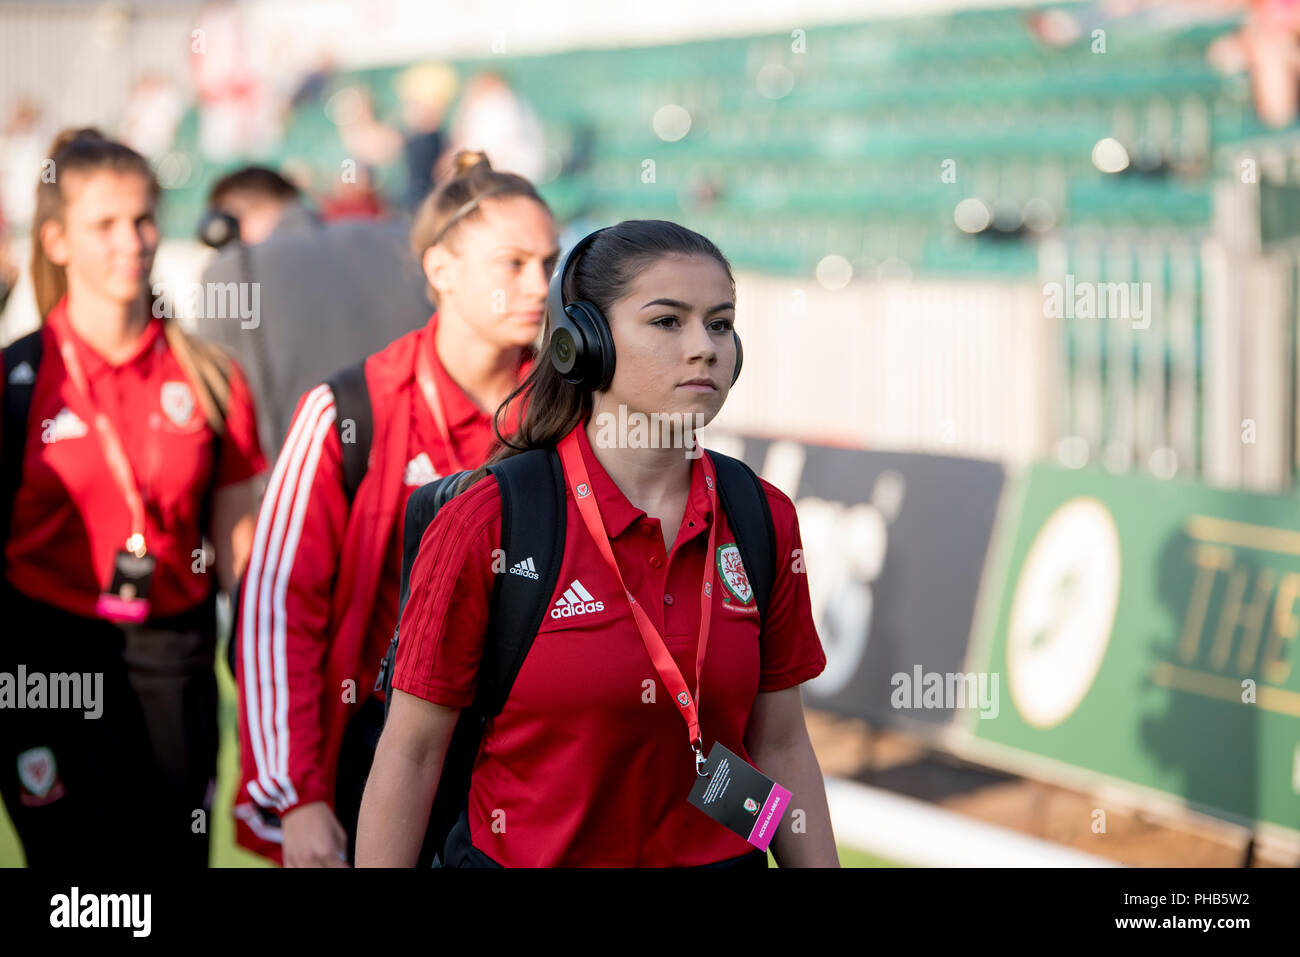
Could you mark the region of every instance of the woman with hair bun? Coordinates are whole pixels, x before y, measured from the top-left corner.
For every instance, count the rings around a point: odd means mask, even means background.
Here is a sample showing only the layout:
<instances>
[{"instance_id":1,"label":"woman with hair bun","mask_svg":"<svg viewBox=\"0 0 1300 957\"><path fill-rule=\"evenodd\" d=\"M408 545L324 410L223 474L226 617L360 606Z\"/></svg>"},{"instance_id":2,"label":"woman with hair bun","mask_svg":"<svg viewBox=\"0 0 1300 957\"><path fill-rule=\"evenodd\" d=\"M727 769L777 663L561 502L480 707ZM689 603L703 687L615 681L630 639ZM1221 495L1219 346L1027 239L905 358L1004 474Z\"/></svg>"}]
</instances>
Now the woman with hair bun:
<instances>
[{"instance_id":1,"label":"woman with hair bun","mask_svg":"<svg viewBox=\"0 0 1300 957\"><path fill-rule=\"evenodd\" d=\"M160 235L155 220L160 187L143 156L91 129L65 131L56 138L37 189L30 264L42 326L4 351L4 414L0 437L4 641L0 643L0 673L25 676L24 707L0 709L0 788L31 866L85 862L204 868L208 855L206 815L210 810L217 756L216 591L233 594L248 553L255 512L254 478L266 467L258 443L253 404L240 368L216 348L185 334L151 293L150 274Z\"/></svg>"},{"instance_id":2,"label":"woman with hair bun","mask_svg":"<svg viewBox=\"0 0 1300 957\"><path fill-rule=\"evenodd\" d=\"M242 596L236 653L243 778L234 803L239 842L287 866L346 866L351 860L359 802L383 715L382 700L372 688L398 618L404 508L411 491L434 478L482 464L499 442L492 415L532 367L534 345L541 333L548 279L557 255L555 223L548 207L527 179L493 170L484 153L460 152L452 175L425 200L412 222L412 248L425 273L435 311L427 324L364 359L364 381L374 419L368 466L352 498L345 487L343 442L355 439L348 422L338 422L336 395L325 383L301 397L261 509Z\"/></svg>"}]
</instances>

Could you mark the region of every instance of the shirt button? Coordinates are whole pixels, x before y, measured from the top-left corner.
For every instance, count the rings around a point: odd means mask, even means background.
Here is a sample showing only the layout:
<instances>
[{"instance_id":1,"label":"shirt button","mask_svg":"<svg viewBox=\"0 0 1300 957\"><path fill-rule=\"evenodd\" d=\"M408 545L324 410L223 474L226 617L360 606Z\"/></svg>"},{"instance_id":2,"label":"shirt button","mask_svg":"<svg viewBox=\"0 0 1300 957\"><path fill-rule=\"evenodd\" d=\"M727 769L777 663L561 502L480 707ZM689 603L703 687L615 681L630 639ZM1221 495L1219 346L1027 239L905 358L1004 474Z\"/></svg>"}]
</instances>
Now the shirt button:
<instances>
[{"instance_id":1,"label":"shirt button","mask_svg":"<svg viewBox=\"0 0 1300 957\"><path fill-rule=\"evenodd\" d=\"M654 530L651 526L647 524L643 524L641 527L642 534L648 537L653 534Z\"/></svg>"},{"instance_id":2,"label":"shirt button","mask_svg":"<svg viewBox=\"0 0 1300 957\"><path fill-rule=\"evenodd\" d=\"M656 568L656 569L662 566L663 562L661 558L657 556L651 557L650 563L651 567Z\"/></svg>"},{"instance_id":3,"label":"shirt button","mask_svg":"<svg viewBox=\"0 0 1300 957\"><path fill-rule=\"evenodd\" d=\"M669 594L664 594L664 603L668 605L673 605L673 597Z\"/></svg>"}]
</instances>

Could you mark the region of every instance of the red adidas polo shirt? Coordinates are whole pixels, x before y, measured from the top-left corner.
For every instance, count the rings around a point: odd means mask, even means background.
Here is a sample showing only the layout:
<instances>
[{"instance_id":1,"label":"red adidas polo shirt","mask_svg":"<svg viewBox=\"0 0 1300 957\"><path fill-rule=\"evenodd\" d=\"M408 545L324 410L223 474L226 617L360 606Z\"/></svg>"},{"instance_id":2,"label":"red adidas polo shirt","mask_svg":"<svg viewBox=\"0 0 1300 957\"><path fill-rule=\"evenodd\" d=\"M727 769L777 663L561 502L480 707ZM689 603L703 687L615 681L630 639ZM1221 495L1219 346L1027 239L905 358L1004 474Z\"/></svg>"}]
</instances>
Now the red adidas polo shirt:
<instances>
[{"instance_id":1,"label":"red adidas polo shirt","mask_svg":"<svg viewBox=\"0 0 1300 957\"><path fill-rule=\"evenodd\" d=\"M64 336L73 340L95 401L117 428L146 504L146 546L157 562L149 596L151 618L188 611L208 596L216 570L207 564L196 571L194 550L201 547L201 513L210 487L220 488L248 479L265 469L251 397L240 368L232 364L227 430L214 457L214 437L185 373L168 346L161 319L151 319L131 356L117 364L109 363L75 334L66 320L66 297L50 313L43 328L42 357L34 386L21 484L15 497L5 573L12 585L29 597L83 617L95 617L95 601L111 579L115 558L130 533L130 511L111 475L93 424L94 412L69 381L59 348Z\"/></svg>"},{"instance_id":2,"label":"red adidas polo shirt","mask_svg":"<svg viewBox=\"0 0 1300 957\"><path fill-rule=\"evenodd\" d=\"M598 551L568 492L565 554L549 609L501 714L488 723L472 777L469 806L470 837L474 847L504 866L692 866L737 857L754 848L686 802L696 775L684 721L654 669L618 582ZM659 522L631 504L598 463L580 426L580 448L627 587L651 614L684 676L694 676L700 585L706 560L714 566L714 610L698 700L706 752L716 740L748 760L743 740L756 694L795 686L822 673L826 660L812 618L807 582L788 557L801 547L796 512L788 497L764 481L776 532L777 572L762 640L752 591L744 602L724 584L715 555L705 555L710 521L719 521L718 546L735 542L722 511L712 516L699 460L693 461L688 505L671 550L666 552ZM412 572L411 595L403 615L393 687L436 703L461 709L473 703L493 580L493 552L501 541L501 507L495 479L491 475L447 504L427 530Z\"/></svg>"}]
</instances>

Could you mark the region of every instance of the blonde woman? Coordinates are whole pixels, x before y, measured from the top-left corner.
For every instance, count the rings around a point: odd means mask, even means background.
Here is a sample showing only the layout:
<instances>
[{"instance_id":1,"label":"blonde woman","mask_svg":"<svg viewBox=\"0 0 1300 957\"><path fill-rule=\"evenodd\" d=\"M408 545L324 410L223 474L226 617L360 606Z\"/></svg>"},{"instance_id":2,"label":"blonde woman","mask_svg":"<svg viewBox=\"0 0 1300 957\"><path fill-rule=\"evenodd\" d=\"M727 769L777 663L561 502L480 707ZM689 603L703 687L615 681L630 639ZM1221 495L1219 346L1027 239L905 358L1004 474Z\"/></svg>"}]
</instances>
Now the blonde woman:
<instances>
[{"instance_id":1,"label":"blonde woman","mask_svg":"<svg viewBox=\"0 0 1300 957\"><path fill-rule=\"evenodd\" d=\"M5 513L2 672L27 675L28 706L42 687L49 696L40 707L0 710L0 789L32 866L128 858L134 863L203 868L208 854L206 828L194 828L195 813L209 811L216 768L217 725L215 593L219 587L232 593L248 552L254 513L253 479L264 469L251 398L239 367L213 348L191 339L154 304L149 276L158 242L156 216L159 188L144 157L92 129L60 134L37 189L32 239L32 273L42 327L5 350L5 399L0 458ZM211 559L203 547L205 536L216 549Z\"/></svg>"}]
</instances>

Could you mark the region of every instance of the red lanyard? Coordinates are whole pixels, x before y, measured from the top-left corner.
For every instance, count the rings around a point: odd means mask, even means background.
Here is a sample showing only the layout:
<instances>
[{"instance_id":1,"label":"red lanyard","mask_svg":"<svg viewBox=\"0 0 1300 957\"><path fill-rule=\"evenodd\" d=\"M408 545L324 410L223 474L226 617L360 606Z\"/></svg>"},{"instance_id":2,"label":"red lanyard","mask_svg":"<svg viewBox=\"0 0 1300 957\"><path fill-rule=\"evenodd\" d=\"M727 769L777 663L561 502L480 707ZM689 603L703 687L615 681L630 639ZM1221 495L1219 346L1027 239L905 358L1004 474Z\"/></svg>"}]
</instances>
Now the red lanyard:
<instances>
[{"instance_id":1,"label":"red lanyard","mask_svg":"<svg viewBox=\"0 0 1300 957\"><path fill-rule=\"evenodd\" d=\"M450 472L461 471L466 468L456 453L447 423L440 395L438 391L428 353L433 346L432 341L421 342L417 351L416 370L416 379L427 406L431 413L452 467Z\"/></svg>"},{"instance_id":2,"label":"red lanyard","mask_svg":"<svg viewBox=\"0 0 1300 957\"><path fill-rule=\"evenodd\" d=\"M712 512L700 599L700 631L697 646L694 695L690 691L665 642L648 615L627 587L617 563L599 507L592 492L588 474L581 452L577 430L586 427L581 423L560 441L558 449L565 475L583 519L605 561L617 577L629 602L641 638L661 679L669 690L687 725L691 747L695 751L697 772L705 760L698 716L698 695L712 612L712 564L718 524L716 483L713 465L707 454L701 457Z\"/></svg>"},{"instance_id":3,"label":"red lanyard","mask_svg":"<svg viewBox=\"0 0 1300 957\"><path fill-rule=\"evenodd\" d=\"M88 407L94 409L93 422L112 478L122 494L131 516L131 533L125 544L126 550L137 557L146 555L145 530L145 506L130 461L117 430L109 418L93 399L88 380L77 352L72 330L59 328L60 351L68 377ZM158 354L161 344L155 343L155 370L158 366Z\"/></svg>"}]
</instances>

